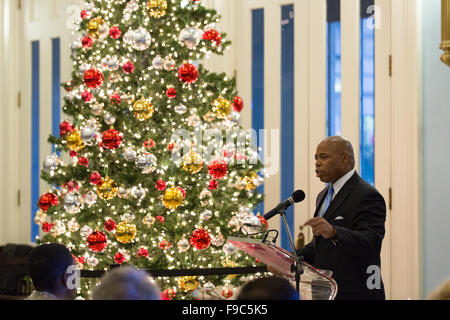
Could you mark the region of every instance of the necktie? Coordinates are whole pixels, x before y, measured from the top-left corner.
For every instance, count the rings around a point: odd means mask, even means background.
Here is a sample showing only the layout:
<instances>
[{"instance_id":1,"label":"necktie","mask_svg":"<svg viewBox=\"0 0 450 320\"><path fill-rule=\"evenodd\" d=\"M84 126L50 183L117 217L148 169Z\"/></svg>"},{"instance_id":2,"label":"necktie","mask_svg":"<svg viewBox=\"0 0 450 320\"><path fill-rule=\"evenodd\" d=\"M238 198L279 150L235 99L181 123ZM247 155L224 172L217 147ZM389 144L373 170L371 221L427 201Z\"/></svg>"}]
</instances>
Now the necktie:
<instances>
[{"instance_id":1,"label":"necktie","mask_svg":"<svg viewBox=\"0 0 450 320\"><path fill-rule=\"evenodd\" d=\"M325 200L323 208L321 215L323 217L329 207L331 202L333 198L334 190L333 186L330 184L327 195L325 199Z\"/></svg>"}]
</instances>

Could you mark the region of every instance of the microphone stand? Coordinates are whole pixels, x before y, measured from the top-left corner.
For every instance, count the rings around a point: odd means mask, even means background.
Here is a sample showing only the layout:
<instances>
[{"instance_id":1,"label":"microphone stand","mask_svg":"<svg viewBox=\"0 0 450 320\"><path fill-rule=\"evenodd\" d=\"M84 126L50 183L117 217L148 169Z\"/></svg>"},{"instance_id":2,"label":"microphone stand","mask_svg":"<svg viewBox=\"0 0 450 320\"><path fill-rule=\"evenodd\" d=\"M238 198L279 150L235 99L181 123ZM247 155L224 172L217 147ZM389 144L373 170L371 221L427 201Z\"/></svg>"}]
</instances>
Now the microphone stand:
<instances>
[{"instance_id":1,"label":"microphone stand","mask_svg":"<svg viewBox=\"0 0 450 320\"><path fill-rule=\"evenodd\" d=\"M301 260L297 254L292 235L290 231L286 217L286 213L285 210L280 210L279 213L283 219L284 227L288 235L291 244L292 252L294 258L294 262L295 262L291 267L291 272L295 272L296 290L299 294L300 296L300 284L301 276L304 272L303 266Z\"/></svg>"}]
</instances>

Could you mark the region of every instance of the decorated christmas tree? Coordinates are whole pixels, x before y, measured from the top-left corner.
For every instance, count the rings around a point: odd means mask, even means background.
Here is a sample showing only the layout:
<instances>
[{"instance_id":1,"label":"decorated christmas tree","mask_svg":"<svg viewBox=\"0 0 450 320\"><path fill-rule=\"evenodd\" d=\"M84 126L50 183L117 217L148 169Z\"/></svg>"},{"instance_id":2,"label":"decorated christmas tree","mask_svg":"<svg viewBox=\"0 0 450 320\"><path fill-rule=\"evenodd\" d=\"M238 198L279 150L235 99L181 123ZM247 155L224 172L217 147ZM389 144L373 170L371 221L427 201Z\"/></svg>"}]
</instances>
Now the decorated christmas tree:
<instances>
[{"instance_id":1,"label":"decorated christmas tree","mask_svg":"<svg viewBox=\"0 0 450 320\"><path fill-rule=\"evenodd\" d=\"M94 0L86 4L78 22L77 39L72 44L73 71L71 80L63 85L66 91L63 110L67 118L60 126L60 137L51 136L48 141L56 147L56 152L45 159L42 177L49 185L49 190L40 197L35 222L43 228L38 243L58 242L68 246L81 269L88 270L108 270L112 264L129 264L145 270L160 270L257 266L259 262L226 243L227 238L236 234L244 224L266 226L267 222L255 213L263 197L256 188L263 183L262 166L251 133L239 127L239 113L244 106L235 89L235 81L226 75L208 72L201 63L212 54L221 55L231 43L214 28L220 17L214 10L205 8L199 0ZM221 292L227 298L244 279L235 276L156 278L167 298L189 299L196 290ZM83 280L81 290L86 297L93 283Z\"/></svg>"}]
</instances>

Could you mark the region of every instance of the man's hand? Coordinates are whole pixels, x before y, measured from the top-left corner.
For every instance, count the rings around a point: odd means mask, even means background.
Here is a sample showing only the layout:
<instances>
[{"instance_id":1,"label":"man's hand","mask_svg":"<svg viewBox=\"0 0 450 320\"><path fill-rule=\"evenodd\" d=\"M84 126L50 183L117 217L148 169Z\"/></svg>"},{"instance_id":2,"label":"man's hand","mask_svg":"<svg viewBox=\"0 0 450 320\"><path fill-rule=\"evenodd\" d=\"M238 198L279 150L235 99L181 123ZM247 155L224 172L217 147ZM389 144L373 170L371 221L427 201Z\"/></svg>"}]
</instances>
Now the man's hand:
<instances>
[{"instance_id":1,"label":"man's hand","mask_svg":"<svg viewBox=\"0 0 450 320\"><path fill-rule=\"evenodd\" d=\"M326 239L333 239L337 237L336 231L332 225L327 222L324 218L320 217L316 217L309 220L304 224L305 228L307 226L311 226L314 236L322 236Z\"/></svg>"}]
</instances>

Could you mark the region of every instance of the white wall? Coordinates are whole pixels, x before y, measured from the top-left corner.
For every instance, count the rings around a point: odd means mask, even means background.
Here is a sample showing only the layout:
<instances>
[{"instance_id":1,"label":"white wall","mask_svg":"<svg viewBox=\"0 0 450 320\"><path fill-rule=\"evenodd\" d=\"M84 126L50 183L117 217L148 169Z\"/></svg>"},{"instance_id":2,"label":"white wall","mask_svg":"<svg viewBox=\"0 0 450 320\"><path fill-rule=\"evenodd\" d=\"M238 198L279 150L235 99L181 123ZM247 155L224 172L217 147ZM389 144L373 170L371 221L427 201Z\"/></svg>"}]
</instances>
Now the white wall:
<instances>
[{"instance_id":1,"label":"white wall","mask_svg":"<svg viewBox=\"0 0 450 320\"><path fill-rule=\"evenodd\" d=\"M450 152L450 68L438 60L443 52L438 48L441 40L441 0L428 0L423 2L423 231L424 241L423 245L424 251L424 295L426 296L431 290L450 276L450 203L448 199L448 194L450 178L450 170L449 166Z\"/></svg>"}]
</instances>

